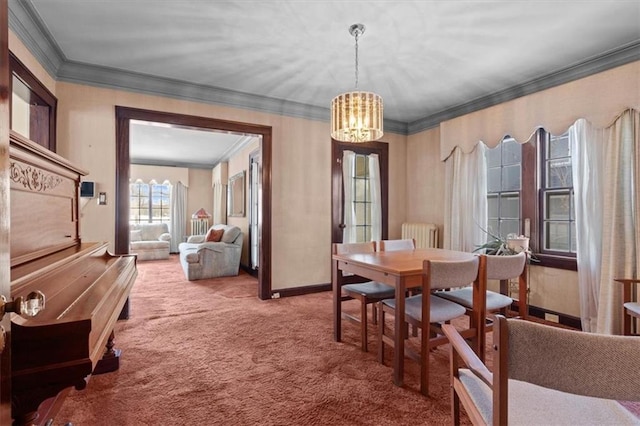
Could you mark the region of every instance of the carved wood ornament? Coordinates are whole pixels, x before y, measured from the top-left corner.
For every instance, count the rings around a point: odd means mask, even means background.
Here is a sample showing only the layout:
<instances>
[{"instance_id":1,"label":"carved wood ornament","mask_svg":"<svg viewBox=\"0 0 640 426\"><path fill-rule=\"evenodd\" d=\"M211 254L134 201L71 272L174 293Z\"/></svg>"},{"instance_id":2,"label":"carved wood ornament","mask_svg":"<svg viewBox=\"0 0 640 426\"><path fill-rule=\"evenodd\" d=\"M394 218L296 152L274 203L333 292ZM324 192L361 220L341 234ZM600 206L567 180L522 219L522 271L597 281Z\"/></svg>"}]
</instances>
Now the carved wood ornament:
<instances>
[{"instance_id":1,"label":"carved wood ornament","mask_svg":"<svg viewBox=\"0 0 640 426\"><path fill-rule=\"evenodd\" d=\"M35 191L44 192L57 186L64 180L58 176L48 174L39 169L30 166L24 167L18 163L14 162L11 162L10 169L10 177L12 181L22 184L24 187Z\"/></svg>"}]
</instances>

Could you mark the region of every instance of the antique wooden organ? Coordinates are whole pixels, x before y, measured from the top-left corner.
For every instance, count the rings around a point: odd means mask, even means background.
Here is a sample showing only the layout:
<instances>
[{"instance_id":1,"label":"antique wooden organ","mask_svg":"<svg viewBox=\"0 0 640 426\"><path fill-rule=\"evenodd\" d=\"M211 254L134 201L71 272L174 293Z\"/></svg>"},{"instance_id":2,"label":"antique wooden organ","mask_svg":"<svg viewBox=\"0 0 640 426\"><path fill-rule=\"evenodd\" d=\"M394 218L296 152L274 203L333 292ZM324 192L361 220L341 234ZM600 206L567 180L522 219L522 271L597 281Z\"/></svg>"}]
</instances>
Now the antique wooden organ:
<instances>
[{"instance_id":1,"label":"antique wooden organ","mask_svg":"<svg viewBox=\"0 0 640 426\"><path fill-rule=\"evenodd\" d=\"M13 132L10 136L11 294L13 298L27 298L39 291L44 295L45 305L43 310L35 316L16 315L12 317L11 349L12 353L12 413L15 424L46 424L56 413L69 390L84 388L90 375L118 369L118 354L113 348L113 328L127 300L136 276L135 255L111 255L107 250L107 243L82 243L79 230L79 191L80 177L87 174L63 158Z\"/></svg>"}]
</instances>

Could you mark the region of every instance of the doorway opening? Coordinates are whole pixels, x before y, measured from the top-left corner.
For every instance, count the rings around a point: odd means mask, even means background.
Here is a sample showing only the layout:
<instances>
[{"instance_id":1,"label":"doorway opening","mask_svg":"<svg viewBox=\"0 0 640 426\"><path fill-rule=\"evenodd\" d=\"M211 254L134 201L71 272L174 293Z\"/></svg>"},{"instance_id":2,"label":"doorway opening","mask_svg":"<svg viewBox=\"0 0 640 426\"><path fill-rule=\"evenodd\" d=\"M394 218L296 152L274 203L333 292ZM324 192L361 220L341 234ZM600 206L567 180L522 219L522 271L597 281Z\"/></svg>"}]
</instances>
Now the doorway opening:
<instances>
[{"instance_id":1,"label":"doorway opening","mask_svg":"<svg viewBox=\"0 0 640 426\"><path fill-rule=\"evenodd\" d=\"M129 216L130 208L129 204L130 126L132 120L138 120L228 132L250 134L259 136L260 145L257 151L260 153L260 204L257 216L260 220L256 230L258 264L261 266L255 270L258 281L258 297L263 300L271 298L271 169L272 131L271 127L247 123L234 122L209 118L116 106L116 192L115 249L116 253L123 254L129 252Z\"/></svg>"}]
</instances>

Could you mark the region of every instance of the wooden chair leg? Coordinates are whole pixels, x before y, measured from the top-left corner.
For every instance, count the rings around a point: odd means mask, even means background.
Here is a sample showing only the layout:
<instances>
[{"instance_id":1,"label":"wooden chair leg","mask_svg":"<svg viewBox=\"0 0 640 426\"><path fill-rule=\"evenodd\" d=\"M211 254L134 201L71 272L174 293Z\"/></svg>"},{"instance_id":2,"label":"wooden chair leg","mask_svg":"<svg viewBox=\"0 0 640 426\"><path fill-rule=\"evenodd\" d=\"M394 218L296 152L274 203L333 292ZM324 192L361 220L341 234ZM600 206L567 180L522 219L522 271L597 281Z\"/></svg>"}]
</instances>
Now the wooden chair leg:
<instances>
[{"instance_id":1,"label":"wooden chair leg","mask_svg":"<svg viewBox=\"0 0 640 426\"><path fill-rule=\"evenodd\" d=\"M368 341L367 332L367 305L365 299L361 299L361 327L362 351L368 352L368 344L367 339Z\"/></svg>"},{"instance_id":2,"label":"wooden chair leg","mask_svg":"<svg viewBox=\"0 0 640 426\"><path fill-rule=\"evenodd\" d=\"M384 365L384 342L383 338L384 334L384 327L385 323L384 316L384 308L380 305L377 309L378 313L378 362Z\"/></svg>"},{"instance_id":3,"label":"wooden chair leg","mask_svg":"<svg viewBox=\"0 0 640 426\"><path fill-rule=\"evenodd\" d=\"M375 326L378 322L377 307L377 303L371 303L372 307L372 322Z\"/></svg>"}]
</instances>

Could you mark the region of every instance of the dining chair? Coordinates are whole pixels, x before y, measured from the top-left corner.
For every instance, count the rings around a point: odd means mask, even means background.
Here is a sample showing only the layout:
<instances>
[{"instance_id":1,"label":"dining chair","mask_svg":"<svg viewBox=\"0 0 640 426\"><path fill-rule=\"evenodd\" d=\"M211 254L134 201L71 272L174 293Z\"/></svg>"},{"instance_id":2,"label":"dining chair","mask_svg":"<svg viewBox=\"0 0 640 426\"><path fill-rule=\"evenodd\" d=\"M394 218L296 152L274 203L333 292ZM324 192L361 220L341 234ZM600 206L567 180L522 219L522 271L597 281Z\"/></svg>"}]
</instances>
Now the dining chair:
<instances>
[{"instance_id":1,"label":"dining chair","mask_svg":"<svg viewBox=\"0 0 640 426\"><path fill-rule=\"evenodd\" d=\"M464 286L473 282L473 287L476 292L480 292L479 270L485 266L478 255L468 260L460 261L447 261L427 260L423 261L422 286L422 294L412 296L405 299L405 320L408 324L420 328L420 349L418 353L409 345L405 345L405 354L420 363L420 390L423 395L428 395L429 381L429 354L431 349L447 343L447 339L441 332L441 324L465 315L466 309L458 304L433 295L434 291L444 289ZM394 346L394 336L388 333L393 331L385 327L385 316L390 313L394 314L396 307L396 299L385 299L380 302L378 325L378 361L384 364L384 353L385 345ZM473 338L476 343L478 330L470 327L461 332L466 338ZM479 302L478 310L484 311L483 303L484 298L477 294L476 298ZM405 327L403 342L410 338ZM428 325L425 330L423 324Z\"/></svg>"},{"instance_id":2,"label":"dining chair","mask_svg":"<svg viewBox=\"0 0 640 426\"><path fill-rule=\"evenodd\" d=\"M340 302L340 315L344 318L352 322L359 323L361 331L361 347L364 352L368 352L368 336L367 305L376 303L386 298L393 297L395 293L394 287L374 281L344 283L346 277L343 277L341 270L338 270L338 279L341 286L342 294ZM333 254L369 253L377 251L375 242L366 242L362 243L333 243ZM342 301L357 299L360 303L360 318L342 311ZM375 310L372 314L372 320L374 324L378 321ZM353 281L354 277L348 277ZM361 277L355 277L357 280Z\"/></svg>"},{"instance_id":3,"label":"dining chair","mask_svg":"<svg viewBox=\"0 0 640 426\"><path fill-rule=\"evenodd\" d=\"M466 314L470 317L471 327L475 328L480 321L486 321L486 314L502 311L513 303L513 299L500 293L487 290L488 280L510 280L518 277L519 283L519 310L524 320L528 310L527 297L527 256L524 251L516 255L501 256L497 255L479 255L485 259L486 266L483 270L485 273L479 277L480 292L477 294L486 294L484 314L474 309L474 292L472 286L436 292L437 296L461 305L466 309ZM484 361L484 352L486 340L486 334L478 335L477 347L481 349L478 353L479 358ZM489 332L493 327L490 319L484 330Z\"/></svg>"},{"instance_id":4,"label":"dining chair","mask_svg":"<svg viewBox=\"0 0 640 426\"><path fill-rule=\"evenodd\" d=\"M415 239L396 239L394 240L382 240L378 241L378 250L381 251L410 250L415 249Z\"/></svg>"},{"instance_id":5,"label":"dining chair","mask_svg":"<svg viewBox=\"0 0 640 426\"><path fill-rule=\"evenodd\" d=\"M461 334L452 325L443 325L443 331L451 343L450 356L451 419L453 425L460 425L460 406L461 404L473 425L502 425L512 424L546 425L551 424L608 425L639 424L639 420L617 401L640 401L640 362L637 357L640 352L640 339L635 337L606 335L573 330L497 315L493 331L492 366L491 372L471 349Z\"/></svg>"},{"instance_id":6,"label":"dining chair","mask_svg":"<svg viewBox=\"0 0 640 426\"><path fill-rule=\"evenodd\" d=\"M635 317L636 320L640 319L640 302L637 297L638 291L638 284L640 284L640 279L628 279L621 278L613 280L623 284L623 335L638 335L638 329L636 325L635 334L632 334L632 321Z\"/></svg>"}]
</instances>

